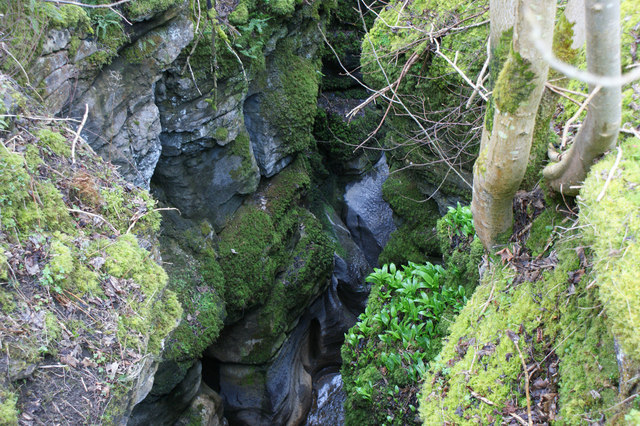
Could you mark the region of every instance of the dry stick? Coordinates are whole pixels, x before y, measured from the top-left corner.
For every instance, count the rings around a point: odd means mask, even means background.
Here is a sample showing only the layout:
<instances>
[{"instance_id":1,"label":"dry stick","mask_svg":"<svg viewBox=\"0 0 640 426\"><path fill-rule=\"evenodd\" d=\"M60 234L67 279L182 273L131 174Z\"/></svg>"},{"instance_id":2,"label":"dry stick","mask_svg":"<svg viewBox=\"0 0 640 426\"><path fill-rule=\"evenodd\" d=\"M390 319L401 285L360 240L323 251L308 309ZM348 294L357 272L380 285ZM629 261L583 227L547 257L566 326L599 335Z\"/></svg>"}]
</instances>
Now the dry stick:
<instances>
[{"instance_id":1,"label":"dry stick","mask_svg":"<svg viewBox=\"0 0 640 426\"><path fill-rule=\"evenodd\" d=\"M613 177L614 173L618 166L620 162L622 155L622 149L619 147L617 147L618 153L616 157L616 159L613 166L610 170L604 185L601 191L596 200L599 203L603 198L605 194L607 188Z\"/></svg>"},{"instance_id":2,"label":"dry stick","mask_svg":"<svg viewBox=\"0 0 640 426\"><path fill-rule=\"evenodd\" d=\"M75 136L72 145L71 156L72 154L72 164L75 164L76 160L75 159L75 152L76 144L79 138L80 138L80 134L86 122L88 116L89 106L88 108L88 103L85 103L85 112L81 122L78 128L75 132Z\"/></svg>"},{"instance_id":3,"label":"dry stick","mask_svg":"<svg viewBox=\"0 0 640 426\"><path fill-rule=\"evenodd\" d=\"M443 53L442 53L440 49L440 45L436 38L434 39L436 46L435 53L439 55L452 66L473 89L478 91L478 94L486 101L488 101L488 97L480 90L480 86L476 86L466 75L462 70Z\"/></svg>"},{"instance_id":4,"label":"dry stick","mask_svg":"<svg viewBox=\"0 0 640 426\"><path fill-rule=\"evenodd\" d=\"M382 126L391 108L393 100L396 96L396 92L392 91L393 94L384 114L377 127L370 133L366 139L357 146L354 150L354 152L356 151L366 144L379 130ZM420 55L416 52L414 52L403 68L398 79L391 86L399 87L401 80L405 77L409 70L412 65L416 62ZM362 109L365 104L361 104L355 108L346 115L351 120L357 112L353 112L358 108Z\"/></svg>"},{"instance_id":5,"label":"dry stick","mask_svg":"<svg viewBox=\"0 0 640 426\"><path fill-rule=\"evenodd\" d=\"M511 416L521 423L522 425L526 426L528 425L527 422L518 415L515 413L511 413Z\"/></svg>"},{"instance_id":6,"label":"dry stick","mask_svg":"<svg viewBox=\"0 0 640 426\"><path fill-rule=\"evenodd\" d=\"M77 209L69 208L67 210L70 212L88 215L89 216L95 217L101 220L109 226L113 232L117 235L119 235L119 231L106 219L102 216L101 215L88 212L81 210Z\"/></svg>"},{"instance_id":7,"label":"dry stick","mask_svg":"<svg viewBox=\"0 0 640 426\"><path fill-rule=\"evenodd\" d=\"M133 0L122 0L109 4L100 4L96 5L90 4L86 4L69 0L45 0L46 2L55 3L68 4L73 5L90 8L112 8L112 7L127 3Z\"/></svg>"},{"instance_id":8,"label":"dry stick","mask_svg":"<svg viewBox=\"0 0 640 426\"><path fill-rule=\"evenodd\" d=\"M509 337L517 348L522 364L525 377L525 387L527 403L527 411L529 423L529 426L533 426L532 420L531 407L531 403L529 385L529 376L525 361L522 353L519 347L518 342L518 337L513 334L513 336L508 332Z\"/></svg>"},{"instance_id":9,"label":"dry stick","mask_svg":"<svg viewBox=\"0 0 640 426\"><path fill-rule=\"evenodd\" d=\"M469 389L469 390L472 396L477 399L491 406L495 406L497 405L493 402L477 393L470 388Z\"/></svg>"},{"instance_id":10,"label":"dry stick","mask_svg":"<svg viewBox=\"0 0 640 426\"><path fill-rule=\"evenodd\" d=\"M581 103L567 95L556 86L552 85L548 83L545 83L545 87L555 93L562 97L579 106L581 105Z\"/></svg>"},{"instance_id":11,"label":"dry stick","mask_svg":"<svg viewBox=\"0 0 640 426\"><path fill-rule=\"evenodd\" d=\"M476 82L476 86L474 90L469 98L465 107L468 109L470 108L477 94L478 94L479 88L482 84L484 80L484 75L488 68L490 60L490 40L487 43L487 58L477 78Z\"/></svg>"},{"instance_id":12,"label":"dry stick","mask_svg":"<svg viewBox=\"0 0 640 426\"><path fill-rule=\"evenodd\" d=\"M601 90L602 86L596 86L595 88L589 95L582 104L576 113L567 121L563 130L563 134L561 143L560 150L562 150L566 147L569 129L570 125L574 123L579 117L584 110L597 93Z\"/></svg>"},{"instance_id":13,"label":"dry stick","mask_svg":"<svg viewBox=\"0 0 640 426\"><path fill-rule=\"evenodd\" d=\"M179 209L175 208L157 208L143 214L138 217L137 218L135 214L130 221L133 221L132 222L125 233L128 234L138 221L142 218L150 213L158 211L176 210L177 211L181 214Z\"/></svg>"},{"instance_id":14,"label":"dry stick","mask_svg":"<svg viewBox=\"0 0 640 426\"><path fill-rule=\"evenodd\" d=\"M480 318L484 313L492 299L493 294L495 287L495 281L497 280L492 280L492 287L490 293L490 294L481 311L479 315L478 316L478 320L479 322Z\"/></svg>"}]
</instances>

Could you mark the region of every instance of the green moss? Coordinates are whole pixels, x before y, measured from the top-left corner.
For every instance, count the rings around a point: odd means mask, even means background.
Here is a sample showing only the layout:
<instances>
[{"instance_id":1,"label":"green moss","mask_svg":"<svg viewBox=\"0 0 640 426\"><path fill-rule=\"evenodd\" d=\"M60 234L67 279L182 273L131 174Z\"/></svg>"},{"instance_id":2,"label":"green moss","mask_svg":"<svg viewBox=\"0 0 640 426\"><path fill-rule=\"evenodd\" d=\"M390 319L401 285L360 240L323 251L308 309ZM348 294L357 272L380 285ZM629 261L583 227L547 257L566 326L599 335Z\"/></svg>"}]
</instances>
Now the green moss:
<instances>
[{"instance_id":1,"label":"green moss","mask_svg":"<svg viewBox=\"0 0 640 426\"><path fill-rule=\"evenodd\" d=\"M49 182L33 182L32 188L32 179L25 167L25 161L20 155L0 150L0 187L4 188L0 198L0 215L2 227L8 231L9 235L15 235L15 231L27 233L36 228L52 230L65 230L72 233L70 216L59 192L54 185ZM33 189L39 197L34 200Z\"/></svg>"},{"instance_id":2,"label":"green moss","mask_svg":"<svg viewBox=\"0 0 640 426\"><path fill-rule=\"evenodd\" d=\"M227 128L223 127L218 127L215 132L215 137L217 140L221 142L225 142L228 136L229 132Z\"/></svg>"},{"instance_id":3,"label":"green moss","mask_svg":"<svg viewBox=\"0 0 640 426\"><path fill-rule=\"evenodd\" d=\"M59 133L48 129L41 129L37 134L37 136L43 144L51 150L54 154L67 157L71 155L71 148L68 143L65 137Z\"/></svg>"},{"instance_id":4,"label":"green moss","mask_svg":"<svg viewBox=\"0 0 640 426\"><path fill-rule=\"evenodd\" d=\"M134 19L138 18L142 18L149 15L158 13L166 10L181 3L181 0L136 0L127 4L128 16Z\"/></svg>"},{"instance_id":5,"label":"green moss","mask_svg":"<svg viewBox=\"0 0 640 426\"><path fill-rule=\"evenodd\" d=\"M165 290L160 301L154 304L152 312L152 328L148 343L147 350L152 353L160 353L162 347L162 343L165 338L176 326L178 321L181 317L183 312L181 305L177 298L176 294L170 290Z\"/></svg>"},{"instance_id":6,"label":"green moss","mask_svg":"<svg viewBox=\"0 0 640 426\"><path fill-rule=\"evenodd\" d=\"M599 310L592 307L596 305L597 290L588 286L592 279L588 271L584 276L584 263L574 249L582 244L577 237L566 235L566 241L554 246L559 257L555 269L534 282L521 281L513 270L492 261L482 283L450 328L450 336L425 378L420 405L420 418L464 425L488 422L505 409L507 402L511 405L527 409L521 386L522 368L517 349L507 334L508 329L520 335L520 348L525 355L525 362L548 360L553 355L559 357L559 377L558 424L575 424L578 416L584 421L613 415L606 410L615 404L617 372L614 347ZM493 406L477 400L474 393L492 401ZM566 280L577 275L578 281L569 286ZM596 400L589 394L594 389L602 397ZM538 335L536 339L526 337Z\"/></svg>"},{"instance_id":7,"label":"green moss","mask_svg":"<svg viewBox=\"0 0 640 426\"><path fill-rule=\"evenodd\" d=\"M230 154L241 158L241 162L239 166L231 171L230 174L231 178L236 181L244 181L256 172L254 170L255 167L253 161L253 155L251 147L249 135L244 132L237 136L235 140L229 144L229 150ZM222 127L217 130L227 130Z\"/></svg>"},{"instance_id":8,"label":"green moss","mask_svg":"<svg viewBox=\"0 0 640 426\"><path fill-rule=\"evenodd\" d=\"M420 192L416 182L421 178L408 171L393 172L383 185L383 197L390 205L395 215L399 217L402 223L397 230L392 233L389 241L380 255L379 264L390 263L402 264L408 261L423 263L431 256L436 256L440 254L438 243L436 238L435 227L439 215L437 203L433 200L425 200L425 195Z\"/></svg>"},{"instance_id":9,"label":"green moss","mask_svg":"<svg viewBox=\"0 0 640 426\"><path fill-rule=\"evenodd\" d=\"M526 242L526 247L530 250L533 257L543 254L548 243L550 243L550 235L553 229L563 221L564 217L553 209L546 209L534 220L530 232L530 234Z\"/></svg>"},{"instance_id":10,"label":"green moss","mask_svg":"<svg viewBox=\"0 0 640 426\"><path fill-rule=\"evenodd\" d=\"M155 233L160 227L161 217L159 212L155 210L156 202L147 191L137 188L131 193L126 192L122 186L119 185L115 186L104 186L99 188L99 197L104 201L100 206L102 215L121 233L126 233L129 228L132 219L140 207L146 208L146 213L137 220L132 230L139 234Z\"/></svg>"},{"instance_id":11,"label":"green moss","mask_svg":"<svg viewBox=\"0 0 640 426\"><path fill-rule=\"evenodd\" d=\"M44 162L41 155L40 150L36 145L28 145L25 151L24 156L29 169L32 172L36 170L42 164L44 164Z\"/></svg>"},{"instance_id":12,"label":"green moss","mask_svg":"<svg viewBox=\"0 0 640 426\"><path fill-rule=\"evenodd\" d=\"M272 0L267 3L268 5L268 9L272 12L277 15L286 16L291 15L295 9L296 3L299 1L295 0Z\"/></svg>"},{"instance_id":13,"label":"green moss","mask_svg":"<svg viewBox=\"0 0 640 426\"><path fill-rule=\"evenodd\" d=\"M130 64L143 64L145 60L152 57L159 45L163 43L162 35L154 33L148 36L138 39L133 45L126 48L121 54Z\"/></svg>"},{"instance_id":14,"label":"green moss","mask_svg":"<svg viewBox=\"0 0 640 426\"><path fill-rule=\"evenodd\" d=\"M11 426L18 426L18 411L16 406L17 400L17 395L5 389L0 391L0 423L4 425Z\"/></svg>"},{"instance_id":15,"label":"green moss","mask_svg":"<svg viewBox=\"0 0 640 426\"><path fill-rule=\"evenodd\" d=\"M312 132L316 108L316 101L319 83L319 65L318 61L299 56L295 53L293 41L289 39L283 39L278 44L273 56L273 60L278 73L278 84L265 93L263 101L265 115L270 124L276 127L280 136L285 143L285 153L289 154L307 149L312 143Z\"/></svg>"},{"instance_id":16,"label":"green moss","mask_svg":"<svg viewBox=\"0 0 640 426\"><path fill-rule=\"evenodd\" d=\"M534 88L532 81L536 75L530 69L530 63L517 52L511 51L510 55L501 70L497 80L493 94L495 105L501 112L515 113L522 103L527 99Z\"/></svg>"},{"instance_id":17,"label":"green moss","mask_svg":"<svg viewBox=\"0 0 640 426\"><path fill-rule=\"evenodd\" d=\"M52 26L59 28L77 29L81 31L92 32L89 16L81 6L65 4L55 8L55 11L51 10L50 13Z\"/></svg>"},{"instance_id":18,"label":"green moss","mask_svg":"<svg viewBox=\"0 0 640 426\"><path fill-rule=\"evenodd\" d=\"M0 245L0 280L4 281L8 280L8 269L9 271L8 265L7 258L3 252L4 248Z\"/></svg>"},{"instance_id":19,"label":"green moss","mask_svg":"<svg viewBox=\"0 0 640 426\"><path fill-rule=\"evenodd\" d=\"M48 310L45 315L45 322L46 332L49 340L53 340L55 341L61 338L62 334L62 329L61 329L58 317L53 313Z\"/></svg>"},{"instance_id":20,"label":"green moss","mask_svg":"<svg viewBox=\"0 0 640 426\"><path fill-rule=\"evenodd\" d=\"M640 140L635 138L629 140L620 147L623 155L619 165L613 170L616 154L611 154L594 166L581 191L581 202L580 218L585 227L584 233L586 242L592 245L596 261L594 267L602 301L607 304L607 311L612 330L624 351L635 361L640 361L640 272L638 268L640 256L640 216L634 214L640 206ZM608 175L611 179L605 191L604 185ZM597 198L603 193L602 199Z\"/></svg>"},{"instance_id":21,"label":"green moss","mask_svg":"<svg viewBox=\"0 0 640 426\"><path fill-rule=\"evenodd\" d=\"M177 295L178 299L183 307L182 321L168 339L167 357L174 360L195 359L201 356L202 352L216 340L223 326L223 321L226 315L225 304L221 296L224 291L225 278L212 249L207 249L204 254L200 271L203 277L200 277L196 269L187 265L173 265L168 269L169 277L169 286Z\"/></svg>"},{"instance_id":22,"label":"green moss","mask_svg":"<svg viewBox=\"0 0 640 426\"><path fill-rule=\"evenodd\" d=\"M0 309L3 313L8 314L12 313L16 309L16 305L14 297L12 293L1 288L0 289Z\"/></svg>"},{"instance_id":23,"label":"green moss","mask_svg":"<svg viewBox=\"0 0 640 426\"><path fill-rule=\"evenodd\" d=\"M241 25L247 23L249 19L249 14L247 6L245 2L240 2L229 16L229 22L235 25Z\"/></svg>"},{"instance_id":24,"label":"green moss","mask_svg":"<svg viewBox=\"0 0 640 426\"><path fill-rule=\"evenodd\" d=\"M109 244L104 250L108 257L105 261L105 267L108 273L115 277L122 278L132 279L141 286L141 290L146 297L151 297L166 284L167 276L163 269L151 259L150 253L146 250L140 247L135 236L131 234L126 234L119 237L113 244Z\"/></svg>"}]
</instances>

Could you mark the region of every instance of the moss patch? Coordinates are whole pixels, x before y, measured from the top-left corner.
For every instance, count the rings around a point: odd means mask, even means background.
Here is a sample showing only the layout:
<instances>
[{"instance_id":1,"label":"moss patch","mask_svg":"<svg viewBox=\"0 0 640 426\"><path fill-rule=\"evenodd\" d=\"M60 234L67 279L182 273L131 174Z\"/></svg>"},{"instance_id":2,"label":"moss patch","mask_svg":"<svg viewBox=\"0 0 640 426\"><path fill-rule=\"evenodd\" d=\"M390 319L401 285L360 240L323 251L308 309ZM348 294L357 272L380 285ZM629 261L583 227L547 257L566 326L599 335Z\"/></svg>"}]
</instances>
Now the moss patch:
<instances>
[{"instance_id":1,"label":"moss patch","mask_svg":"<svg viewBox=\"0 0 640 426\"><path fill-rule=\"evenodd\" d=\"M594 166L581 192L581 220L585 227L585 241L593 246L595 258L594 269L603 303L607 303L607 311L613 333L618 339L623 350L635 361L640 361L640 272L638 268L640 256L640 216L636 214L640 205L640 140L635 138L628 141L620 147L623 154L619 164L614 170L615 152ZM610 173L612 178L605 190L603 186ZM603 198L598 199L602 192Z\"/></svg>"}]
</instances>

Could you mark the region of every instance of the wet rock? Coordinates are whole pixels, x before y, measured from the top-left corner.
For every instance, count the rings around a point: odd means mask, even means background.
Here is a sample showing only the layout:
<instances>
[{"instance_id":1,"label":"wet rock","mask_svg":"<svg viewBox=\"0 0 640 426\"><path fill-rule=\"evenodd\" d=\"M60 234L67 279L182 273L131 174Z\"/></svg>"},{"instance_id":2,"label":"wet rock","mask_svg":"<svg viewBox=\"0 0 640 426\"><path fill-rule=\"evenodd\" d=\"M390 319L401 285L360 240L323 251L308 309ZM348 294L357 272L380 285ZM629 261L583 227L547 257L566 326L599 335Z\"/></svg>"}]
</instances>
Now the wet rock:
<instances>
[{"instance_id":1,"label":"wet rock","mask_svg":"<svg viewBox=\"0 0 640 426\"><path fill-rule=\"evenodd\" d=\"M371 171L355 182L347 185L344 197L345 207L344 220L354 240L362 250L369 264L373 266L378 266L378 257L396 227L393 220L391 207L382 199L382 185L389 174L389 168L383 155Z\"/></svg>"},{"instance_id":2,"label":"wet rock","mask_svg":"<svg viewBox=\"0 0 640 426\"><path fill-rule=\"evenodd\" d=\"M306 327L296 327L296 329L282 347L272 362L267 365L255 366L236 364L220 364L220 390L225 402L225 415L232 424L253 425L298 424L303 421L311 401L312 379L306 368L308 357L308 347L305 343Z\"/></svg>"},{"instance_id":3,"label":"wet rock","mask_svg":"<svg viewBox=\"0 0 640 426\"><path fill-rule=\"evenodd\" d=\"M331 373L322 376L314 385L314 400L306 422L306 426L343 425L345 421L344 414L344 404L346 396L343 390L342 379L340 373Z\"/></svg>"}]
</instances>

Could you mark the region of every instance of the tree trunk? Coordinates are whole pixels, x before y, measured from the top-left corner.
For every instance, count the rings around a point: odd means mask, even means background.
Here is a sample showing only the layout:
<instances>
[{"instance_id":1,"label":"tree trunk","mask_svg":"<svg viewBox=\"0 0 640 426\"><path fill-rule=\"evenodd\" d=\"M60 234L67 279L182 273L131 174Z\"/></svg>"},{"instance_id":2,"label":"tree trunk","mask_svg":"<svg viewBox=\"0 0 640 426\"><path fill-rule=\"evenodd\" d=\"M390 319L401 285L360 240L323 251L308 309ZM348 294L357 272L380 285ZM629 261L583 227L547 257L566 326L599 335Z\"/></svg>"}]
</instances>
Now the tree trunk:
<instances>
[{"instance_id":1,"label":"tree trunk","mask_svg":"<svg viewBox=\"0 0 640 426\"><path fill-rule=\"evenodd\" d=\"M548 184L555 190L567 195L577 195L579 188L595 159L615 146L621 119L621 87L602 88L589 103L587 115L573 143L567 152L563 153L559 162L548 165L543 172ZM585 0L587 36L587 70L598 75L615 77L620 75L620 0ZM590 85L589 92L595 91L595 86Z\"/></svg>"},{"instance_id":2,"label":"tree trunk","mask_svg":"<svg viewBox=\"0 0 640 426\"><path fill-rule=\"evenodd\" d=\"M495 243L497 236L510 228L513 216L512 201L524 175L530 151L536 114L548 72L548 65L542 59L531 41L531 28L524 14L533 13L535 20L542 26L543 42L551 50L555 16L556 0L542 0L534 2L518 0L512 48L508 58L501 70L494 88L493 103L493 118L487 117L482 137L480 153L474 167L474 178L472 208L476 232L486 248L491 249ZM500 24L492 22L492 26Z\"/></svg>"}]
</instances>

